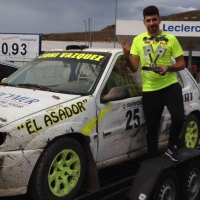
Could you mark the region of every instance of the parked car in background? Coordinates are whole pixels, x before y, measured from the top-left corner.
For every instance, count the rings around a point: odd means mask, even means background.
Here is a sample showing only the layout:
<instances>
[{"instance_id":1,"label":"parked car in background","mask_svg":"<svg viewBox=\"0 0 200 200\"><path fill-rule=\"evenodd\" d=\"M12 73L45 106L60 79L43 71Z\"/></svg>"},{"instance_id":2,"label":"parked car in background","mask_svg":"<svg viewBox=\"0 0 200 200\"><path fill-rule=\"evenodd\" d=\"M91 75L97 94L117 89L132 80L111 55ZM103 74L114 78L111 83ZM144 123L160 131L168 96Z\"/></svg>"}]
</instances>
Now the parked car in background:
<instances>
[{"instance_id":1,"label":"parked car in background","mask_svg":"<svg viewBox=\"0 0 200 200\"><path fill-rule=\"evenodd\" d=\"M143 112L140 71L133 73L127 66L124 58L122 49L95 49L91 48L81 49L66 48L69 50L54 50L46 52L31 61L7 78L4 82L0 83L0 196L8 196L28 193L34 199L72 200L78 192L90 182L90 185L98 185L98 170L143 156L147 154L145 118ZM180 140L180 147L196 148L199 144L200 114L200 91L197 83L189 71L186 69L176 73L182 89L186 120ZM159 150L164 150L167 145L171 120L170 114L166 107L163 112L158 133L159 141Z\"/></svg>"},{"instance_id":2,"label":"parked car in background","mask_svg":"<svg viewBox=\"0 0 200 200\"><path fill-rule=\"evenodd\" d=\"M7 78L9 76L21 67L21 65L11 62L0 60L0 80L1 82L3 78Z\"/></svg>"}]
</instances>

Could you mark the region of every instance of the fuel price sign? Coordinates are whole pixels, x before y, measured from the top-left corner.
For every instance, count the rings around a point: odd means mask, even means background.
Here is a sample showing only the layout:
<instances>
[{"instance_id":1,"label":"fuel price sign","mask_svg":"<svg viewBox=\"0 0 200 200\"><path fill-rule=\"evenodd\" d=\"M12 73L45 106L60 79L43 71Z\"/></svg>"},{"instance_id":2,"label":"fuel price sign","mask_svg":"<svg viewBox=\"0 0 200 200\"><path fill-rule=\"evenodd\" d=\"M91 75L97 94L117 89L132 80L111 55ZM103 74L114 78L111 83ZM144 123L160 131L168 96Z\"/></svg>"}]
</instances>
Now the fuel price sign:
<instances>
[{"instance_id":1,"label":"fuel price sign","mask_svg":"<svg viewBox=\"0 0 200 200\"><path fill-rule=\"evenodd\" d=\"M41 34L18 34L4 33L0 33L0 60L13 61L29 61L31 60L40 54L41 48Z\"/></svg>"}]
</instances>

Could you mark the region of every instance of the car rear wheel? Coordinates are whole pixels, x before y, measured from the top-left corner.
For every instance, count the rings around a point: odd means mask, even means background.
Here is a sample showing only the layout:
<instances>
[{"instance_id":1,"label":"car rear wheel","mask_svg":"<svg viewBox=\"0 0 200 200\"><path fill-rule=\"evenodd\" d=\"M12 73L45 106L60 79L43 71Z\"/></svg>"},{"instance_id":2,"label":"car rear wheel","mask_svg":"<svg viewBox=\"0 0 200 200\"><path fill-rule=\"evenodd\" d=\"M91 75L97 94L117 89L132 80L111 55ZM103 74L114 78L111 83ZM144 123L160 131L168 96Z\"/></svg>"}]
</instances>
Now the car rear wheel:
<instances>
[{"instance_id":1,"label":"car rear wheel","mask_svg":"<svg viewBox=\"0 0 200 200\"><path fill-rule=\"evenodd\" d=\"M181 142L180 146L183 147L192 148L196 148L198 144L200 132L200 125L198 119L195 115L192 114L188 116L184 125L182 137L181 138Z\"/></svg>"},{"instance_id":2,"label":"car rear wheel","mask_svg":"<svg viewBox=\"0 0 200 200\"><path fill-rule=\"evenodd\" d=\"M46 147L41 155L34 171L34 173L31 179L32 183L30 183L31 187L30 189L34 199L47 200L45 199L54 200L72 200L79 190L82 184L84 178L86 165L85 162L85 157L84 152L82 146L78 142L73 139L64 137L66 138L61 138L57 139L50 144Z\"/></svg>"},{"instance_id":3,"label":"car rear wheel","mask_svg":"<svg viewBox=\"0 0 200 200\"><path fill-rule=\"evenodd\" d=\"M199 200L200 198L200 161L196 160L191 163L188 163L190 164L184 166L181 171L180 176L181 190L180 197L181 195L181 200Z\"/></svg>"},{"instance_id":4,"label":"car rear wheel","mask_svg":"<svg viewBox=\"0 0 200 200\"><path fill-rule=\"evenodd\" d=\"M166 171L159 179L158 183L157 183L151 199L156 200L178 200L179 192L179 182L177 174L172 170L168 170L170 171Z\"/></svg>"}]
</instances>

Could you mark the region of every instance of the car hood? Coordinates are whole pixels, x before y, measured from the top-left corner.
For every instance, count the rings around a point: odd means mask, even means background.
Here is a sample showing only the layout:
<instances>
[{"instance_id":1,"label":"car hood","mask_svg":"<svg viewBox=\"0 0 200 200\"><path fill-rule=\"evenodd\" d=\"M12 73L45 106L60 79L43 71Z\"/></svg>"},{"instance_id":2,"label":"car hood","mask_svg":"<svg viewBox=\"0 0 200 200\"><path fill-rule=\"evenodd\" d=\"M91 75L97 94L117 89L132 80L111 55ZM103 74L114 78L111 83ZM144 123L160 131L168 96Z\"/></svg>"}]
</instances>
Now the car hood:
<instances>
[{"instance_id":1,"label":"car hood","mask_svg":"<svg viewBox=\"0 0 200 200\"><path fill-rule=\"evenodd\" d=\"M73 95L57 93L38 90L19 88L4 86L0 86L0 126L4 126L12 122L30 115L46 109L51 108L64 102L70 101L79 97L81 96L79 95Z\"/></svg>"}]
</instances>

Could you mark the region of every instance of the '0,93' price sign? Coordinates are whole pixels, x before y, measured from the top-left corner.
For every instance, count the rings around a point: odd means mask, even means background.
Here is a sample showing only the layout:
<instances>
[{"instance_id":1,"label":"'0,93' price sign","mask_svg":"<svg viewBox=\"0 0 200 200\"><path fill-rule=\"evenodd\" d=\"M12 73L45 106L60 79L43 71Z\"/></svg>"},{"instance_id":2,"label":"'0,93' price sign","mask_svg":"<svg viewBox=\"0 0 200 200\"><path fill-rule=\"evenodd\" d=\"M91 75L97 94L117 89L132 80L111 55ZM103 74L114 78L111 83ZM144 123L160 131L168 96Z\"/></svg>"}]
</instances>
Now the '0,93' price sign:
<instances>
[{"instance_id":1,"label":"'0,93' price sign","mask_svg":"<svg viewBox=\"0 0 200 200\"><path fill-rule=\"evenodd\" d=\"M40 54L41 48L41 35L39 34L6 34L0 33L0 60L13 61L29 61L31 60Z\"/></svg>"}]
</instances>

